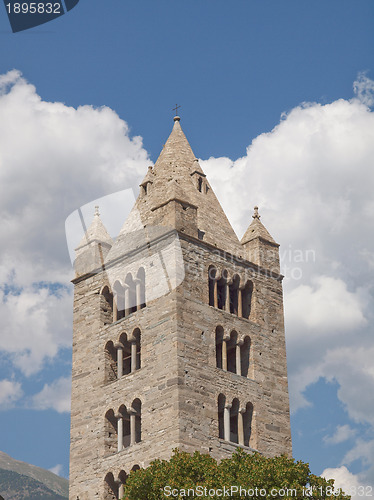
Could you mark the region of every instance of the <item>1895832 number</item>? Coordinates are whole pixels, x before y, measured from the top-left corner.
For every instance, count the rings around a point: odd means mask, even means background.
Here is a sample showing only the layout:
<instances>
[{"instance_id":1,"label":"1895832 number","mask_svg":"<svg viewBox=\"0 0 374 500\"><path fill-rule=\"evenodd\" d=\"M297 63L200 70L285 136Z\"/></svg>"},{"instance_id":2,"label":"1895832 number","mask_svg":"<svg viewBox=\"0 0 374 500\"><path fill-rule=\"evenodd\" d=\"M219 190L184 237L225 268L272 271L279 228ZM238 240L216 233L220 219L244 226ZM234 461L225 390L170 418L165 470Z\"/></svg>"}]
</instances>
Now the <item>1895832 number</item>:
<instances>
[{"instance_id":1,"label":"1895832 number","mask_svg":"<svg viewBox=\"0 0 374 500\"><path fill-rule=\"evenodd\" d=\"M5 4L9 14L61 14L61 3L46 2L48 3L37 2L33 2L29 3L23 2L24 3Z\"/></svg>"}]
</instances>

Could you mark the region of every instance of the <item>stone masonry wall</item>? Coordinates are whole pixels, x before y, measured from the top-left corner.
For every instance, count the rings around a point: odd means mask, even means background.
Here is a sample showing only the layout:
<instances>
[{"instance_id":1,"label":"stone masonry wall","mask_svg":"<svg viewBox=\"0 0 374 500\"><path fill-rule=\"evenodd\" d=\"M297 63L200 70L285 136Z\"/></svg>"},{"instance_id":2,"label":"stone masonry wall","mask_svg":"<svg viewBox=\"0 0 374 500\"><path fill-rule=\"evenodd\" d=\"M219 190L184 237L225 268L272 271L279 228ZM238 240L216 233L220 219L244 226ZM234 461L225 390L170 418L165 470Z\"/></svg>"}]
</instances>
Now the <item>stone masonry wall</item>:
<instances>
[{"instance_id":1,"label":"stone masonry wall","mask_svg":"<svg viewBox=\"0 0 374 500\"><path fill-rule=\"evenodd\" d=\"M103 319L101 289L107 283L107 273L102 272L77 282L75 286L74 316L72 411L71 442L70 499L113 499L105 491L104 478L109 471L117 478L121 471L128 473L134 465L147 466L154 458L169 458L173 448L210 453L218 459L230 456L238 445L219 439L217 396L223 393L229 401L237 397L242 405L251 402L254 408L252 431L254 438L254 448L269 456L285 453L291 454L291 448L281 278L267 275L258 268L186 235L180 234L180 243L183 255L185 277L180 285L148 303L146 307L112 324L105 325ZM254 282L252 313L248 320L209 306L208 281L208 269L213 263L218 270L226 269L230 275L236 273ZM128 407L136 397L142 401L142 440L120 452L114 450L108 451L105 444L106 437L105 413L112 408L115 414L123 403ZM117 342L123 332L130 336L136 327L141 330L141 369L108 383L105 373L105 347L108 341ZM251 340L250 367L248 378L216 368L215 341L215 328L221 325L226 333L236 330L240 339L249 336ZM173 251L168 257L166 253L166 260L173 260Z\"/></svg>"}]
</instances>

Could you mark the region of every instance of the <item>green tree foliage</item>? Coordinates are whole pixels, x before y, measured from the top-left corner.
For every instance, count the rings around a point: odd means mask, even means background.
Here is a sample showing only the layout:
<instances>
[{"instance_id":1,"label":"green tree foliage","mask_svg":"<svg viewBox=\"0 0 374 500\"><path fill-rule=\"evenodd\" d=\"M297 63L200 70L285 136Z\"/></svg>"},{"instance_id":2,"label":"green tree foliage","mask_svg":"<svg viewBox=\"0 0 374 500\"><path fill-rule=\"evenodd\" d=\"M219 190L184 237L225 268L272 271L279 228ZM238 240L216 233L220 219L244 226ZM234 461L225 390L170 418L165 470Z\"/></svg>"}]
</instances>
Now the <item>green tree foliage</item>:
<instances>
[{"instance_id":1,"label":"green tree foliage","mask_svg":"<svg viewBox=\"0 0 374 500\"><path fill-rule=\"evenodd\" d=\"M125 500L175 500L195 498L206 498L221 500L225 498L236 499L281 500L321 500L328 499L347 500L351 498L340 491L334 489L334 480L328 480L311 474L308 464L288 458L284 455L272 458L264 457L258 453L248 454L238 448L231 458L223 460L219 463L212 457L196 452L192 455L176 450L170 460L154 460L148 468L131 472L125 486Z\"/></svg>"}]
</instances>

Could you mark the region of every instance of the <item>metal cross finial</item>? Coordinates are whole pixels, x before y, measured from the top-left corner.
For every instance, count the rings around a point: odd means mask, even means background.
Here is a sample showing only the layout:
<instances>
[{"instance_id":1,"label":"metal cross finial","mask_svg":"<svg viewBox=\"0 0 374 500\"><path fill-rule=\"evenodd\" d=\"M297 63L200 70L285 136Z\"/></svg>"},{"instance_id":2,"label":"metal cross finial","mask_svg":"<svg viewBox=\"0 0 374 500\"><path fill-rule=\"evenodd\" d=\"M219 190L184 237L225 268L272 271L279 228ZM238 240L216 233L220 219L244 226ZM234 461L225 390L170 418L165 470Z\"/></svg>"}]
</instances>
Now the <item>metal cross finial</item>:
<instances>
[{"instance_id":1,"label":"metal cross finial","mask_svg":"<svg viewBox=\"0 0 374 500\"><path fill-rule=\"evenodd\" d=\"M181 106L176 104L175 108L172 109L175 111L177 117L178 115L178 108L181 108Z\"/></svg>"},{"instance_id":2,"label":"metal cross finial","mask_svg":"<svg viewBox=\"0 0 374 500\"><path fill-rule=\"evenodd\" d=\"M99 207L97 204L95 207L95 214L93 215L98 216L100 215L99 211Z\"/></svg>"}]
</instances>

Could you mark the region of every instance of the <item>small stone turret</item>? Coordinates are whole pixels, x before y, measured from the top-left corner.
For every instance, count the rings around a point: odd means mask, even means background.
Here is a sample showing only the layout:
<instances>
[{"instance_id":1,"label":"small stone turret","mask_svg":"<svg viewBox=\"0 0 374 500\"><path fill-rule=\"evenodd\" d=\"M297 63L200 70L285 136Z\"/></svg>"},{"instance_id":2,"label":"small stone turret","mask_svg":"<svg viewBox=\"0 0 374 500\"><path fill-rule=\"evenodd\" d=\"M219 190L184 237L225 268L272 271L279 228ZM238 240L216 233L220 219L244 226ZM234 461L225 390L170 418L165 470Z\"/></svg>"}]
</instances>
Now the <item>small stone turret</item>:
<instances>
[{"instance_id":1,"label":"small stone turret","mask_svg":"<svg viewBox=\"0 0 374 500\"><path fill-rule=\"evenodd\" d=\"M241 241L241 244L245 250L245 258L250 261L276 274L280 274L279 245L272 237L260 220L260 216L256 205L254 208L253 220L244 235Z\"/></svg>"},{"instance_id":2,"label":"small stone turret","mask_svg":"<svg viewBox=\"0 0 374 500\"><path fill-rule=\"evenodd\" d=\"M93 220L90 226L84 235L77 248L75 249L76 255L74 266L76 277L78 277L91 272L104 269L104 261L109 251L113 244L113 241L106 229L100 218L99 207L96 206Z\"/></svg>"},{"instance_id":3,"label":"small stone turret","mask_svg":"<svg viewBox=\"0 0 374 500\"><path fill-rule=\"evenodd\" d=\"M148 169L147 173L145 177L140 185L141 190L140 195L142 196L147 195L150 191L153 181L154 175L152 166L149 166Z\"/></svg>"}]
</instances>

